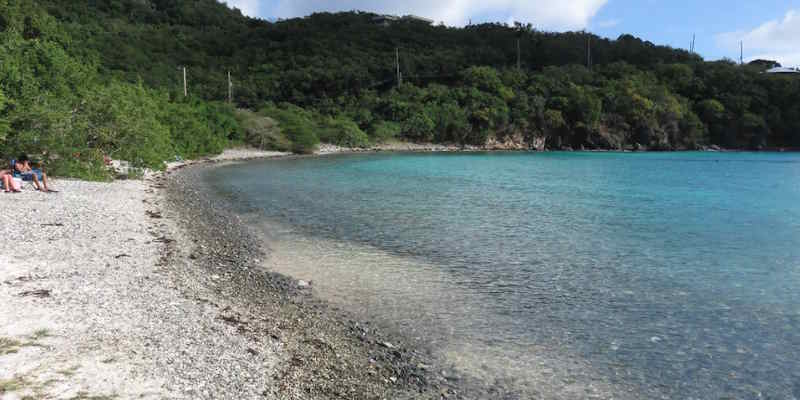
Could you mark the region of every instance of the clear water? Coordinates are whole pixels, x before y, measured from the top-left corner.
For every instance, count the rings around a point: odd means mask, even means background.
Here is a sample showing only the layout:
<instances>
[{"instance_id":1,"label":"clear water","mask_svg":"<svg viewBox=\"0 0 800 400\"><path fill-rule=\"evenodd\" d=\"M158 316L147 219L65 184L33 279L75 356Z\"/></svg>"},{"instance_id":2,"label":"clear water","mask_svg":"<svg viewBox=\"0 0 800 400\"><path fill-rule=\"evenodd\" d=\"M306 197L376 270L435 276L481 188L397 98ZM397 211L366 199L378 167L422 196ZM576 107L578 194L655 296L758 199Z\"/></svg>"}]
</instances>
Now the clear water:
<instances>
[{"instance_id":1,"label":"clear water","mask_svg":"<svg viewBox=\"0 0 800 400\"><path fill-rule=\"evenodd\" d=\"M472 154L379 154L272 160L210 170L207 180L265 233L265 243L273 253L266 267L313 281L316 293L363 316L390 325L430 348L457 373L477 379L490 392L510 398L748 398L800 399L800 154L758 153L480 153Z\"/></svg>"}]
</instances>

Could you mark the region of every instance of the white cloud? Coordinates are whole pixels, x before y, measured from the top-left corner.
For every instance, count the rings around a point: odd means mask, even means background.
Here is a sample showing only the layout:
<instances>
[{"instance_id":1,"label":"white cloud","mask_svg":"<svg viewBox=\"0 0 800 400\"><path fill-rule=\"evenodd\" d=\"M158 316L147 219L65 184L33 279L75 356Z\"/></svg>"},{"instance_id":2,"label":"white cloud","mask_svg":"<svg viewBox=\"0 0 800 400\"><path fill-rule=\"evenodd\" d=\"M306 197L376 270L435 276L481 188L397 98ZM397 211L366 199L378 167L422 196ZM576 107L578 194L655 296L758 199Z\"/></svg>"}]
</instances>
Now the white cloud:
<instances>
[{"instance_id":1,"label":"white cloud","mask_svg":"<svg viewBox=\"0 0 800 400\"><path fill-rule=\"evenodd\" d=\"M248 16L255 17L259 17L260 1L258 0L224 0L225 3L232 7L238 8L244 14Z\"/></svg>"},{"instance_id":2,"label":"white cloud","mask_svg":"<svg viewBox=\"0 0 800 400\"><path fill-rule=\"evenodd\" d=\"M786 66L795 66L800 65L800 13L796 10L789 10L782 19L768 21L749 31L742 31L730 32L717 35L716 39L719 46L737 55L739 50L739 41L743 42L746 61L756 59L768 59L775 60Z\"/></svg>"},{"instance_id":3,"label":"white cloud","mask_svg":"<svg viewBox=\"0 0 800 400\"><path fill-rule=\"evenodd\" d=\"M585 28L600 9L606 4L608 0L562 0L558 1L544 0L407 0L342 0L338 1L322 0L277 0L271 16L285 18L307 15L317 11L342 11L359 10L399 15L414 14L455 26L465 25L470 19L476 20L488 18L492 20L530 22L537 28L555 30Z\"/></svg>"}]
</instances>

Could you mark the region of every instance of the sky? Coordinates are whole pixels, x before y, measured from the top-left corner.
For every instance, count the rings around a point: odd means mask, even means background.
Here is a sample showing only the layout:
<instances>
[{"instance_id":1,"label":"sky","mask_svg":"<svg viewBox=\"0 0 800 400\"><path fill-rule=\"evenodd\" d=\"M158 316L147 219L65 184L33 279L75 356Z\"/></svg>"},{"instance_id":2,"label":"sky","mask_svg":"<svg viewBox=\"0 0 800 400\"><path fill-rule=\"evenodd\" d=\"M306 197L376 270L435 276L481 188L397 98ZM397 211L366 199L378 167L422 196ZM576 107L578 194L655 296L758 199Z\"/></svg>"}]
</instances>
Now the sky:
<instances>
[{"instance_id":1,"label":"sky","mask_svg":"<svg viewBox=\"0 0 800 400\"><path fill-rule=\"evenodd\" d=\"M229 6L238 8L246 15L269 20L304 16L317 11L343 11L358 10L399 15L414 14L453 26L484 22L530 23L538 29L552 31L579 30L585 29L601 36L615 38L624 33L629 33L654 43L688 49L693 33L696 37L695 50L708 60L727 58L739 60L739 41L743 42L745 61L761 58L775 60L786 66L800 66L800 0L695 0L555 0L303 0L224 0Z\"/></svg>"}]
</instances>

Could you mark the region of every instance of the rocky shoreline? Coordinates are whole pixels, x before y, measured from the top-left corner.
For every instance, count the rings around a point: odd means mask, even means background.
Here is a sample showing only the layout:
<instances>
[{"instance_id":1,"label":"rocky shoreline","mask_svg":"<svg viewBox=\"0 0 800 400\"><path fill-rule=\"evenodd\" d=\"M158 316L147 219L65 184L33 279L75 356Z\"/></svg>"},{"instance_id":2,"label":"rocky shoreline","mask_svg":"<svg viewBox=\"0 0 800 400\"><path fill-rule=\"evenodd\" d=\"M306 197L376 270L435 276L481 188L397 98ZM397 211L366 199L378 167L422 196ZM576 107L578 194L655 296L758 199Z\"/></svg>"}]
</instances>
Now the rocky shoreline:
<instances>
[{"instance_id":1,"label":"rocky shoreline","mask_svg":"<svg viewBox=\"0 0 800 400\"><path fill-rule=\"evenodd\" d=\"M309 284L262 270L260 261L269 256L241 221L202 185L202 170L233 160L280 156L284 155L241 150L234 156L228 154L204 161L174 165L165 173L147 174L144 179L99 183L57 179L54 184L62 193L51 195L28 190L20 194L0 196L0 217L26 223L1 225L0 233L19 246L18 251L0 253L0 396L6 400L29 398L77 399L81 398L112 399L409 399L476 398L464 391L465 381L449 371L443 372L428 351L408 345L402 337L360 320L314 297Z\"/></svg>"},{"instance_id":2,"label":"rocky shoreline","mask_svg":"<svg viewBox=\"0 0 800 400\"><path fill-rule=\"evenodd\" d=\"M364 399L463 398L456 381L450 381L434 370L426 352L405 347L401 337L382 332L367 321L355 321L346 312L334 308L313 296L307 283L262 270L259 266L262 259L268 256L236 215L227 211L225 205L206 190L200 176L203 170L211 165L174 170L158 181L166 187L165 194L167 211L190 236L193 243L186 258L191 259L195 275L198 270L213 287L214 297L226 299L232 306L226 317L228 322L237 327L237 333L257 343L264 341L276 344L279 348L280 361L271 378L273 384L267 397L283 399L313 398L318 399L351 398ZM183 257L172 245L165 250L167 258Z\"/></svg>"},{"instance_id":3,"label":"rocky shoreline","mask_svg":"<svg viewBox=\"0 0 800 400\"><path fill-rule=\"evenodd\" d=\"M396 142L373 145L365 147L347 147L328 144L320 144L318 149L314 154L319 155L349 153L380 152L544 152L555 151L578 152L661 152L684 151L715 152L734 152L751 151L784 152L799 151L800 149L786 148L767 148L759 150L747 150L727 149L715 145L703 146L696 149L671 149L649 148L638 146L633 146L626 148L596 147L590 148L573 148L569 146L563 146L557 149L545 148L543 141L537 141L531 144L524 141L506 138L506 140L491 139L484 145L460 145L456 144Z\"/></svg>"}]
</instances>

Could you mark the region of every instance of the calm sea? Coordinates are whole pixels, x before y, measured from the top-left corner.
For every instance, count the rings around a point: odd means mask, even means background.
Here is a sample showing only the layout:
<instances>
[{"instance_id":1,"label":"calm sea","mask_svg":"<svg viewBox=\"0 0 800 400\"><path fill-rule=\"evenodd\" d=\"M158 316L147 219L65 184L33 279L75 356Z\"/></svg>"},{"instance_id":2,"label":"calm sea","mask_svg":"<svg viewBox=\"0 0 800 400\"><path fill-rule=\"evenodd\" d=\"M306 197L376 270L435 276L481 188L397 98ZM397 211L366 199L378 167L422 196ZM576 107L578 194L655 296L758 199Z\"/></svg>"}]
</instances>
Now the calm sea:
<instances>
[{"instance_id":1,"label":"calm sea","mask_svg":"<svg viewBox=\"0 0 800 400\"><path fill-rule=\"evenodd\" d=\"M800 399L800 154L756 153L462 153L458 154L377 154L263 161L212 169L207 176L209 183L264 233L264 242L272 254L265 267L312 282L317 294L359 315L396 330L432 351L452 373L476 382L499 398L571 398Z\"/></svg>"}]
</instances>

